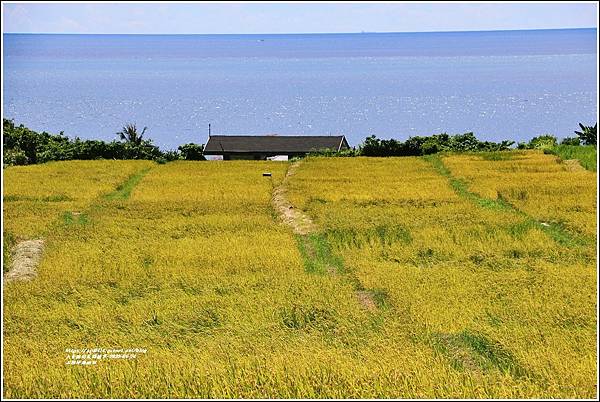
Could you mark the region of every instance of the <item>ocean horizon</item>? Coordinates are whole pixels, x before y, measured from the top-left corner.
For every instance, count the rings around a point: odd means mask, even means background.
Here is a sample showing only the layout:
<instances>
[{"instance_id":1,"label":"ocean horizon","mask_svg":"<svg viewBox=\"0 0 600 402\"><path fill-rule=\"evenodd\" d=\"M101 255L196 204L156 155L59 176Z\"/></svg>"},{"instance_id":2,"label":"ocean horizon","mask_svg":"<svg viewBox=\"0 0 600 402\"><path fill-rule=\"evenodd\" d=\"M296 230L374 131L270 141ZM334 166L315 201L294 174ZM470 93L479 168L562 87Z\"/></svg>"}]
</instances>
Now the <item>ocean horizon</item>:
<instances>
[{"instance_id":1,"label":"ocean horizon","mask_svg":"<svg viewBox=\"0 0 600 402\"><path fill-rule=\"evenodd\" d=\"M62 132L71 137L111 140L126 122L148 127L147 136L163 149L171 149L188 142L205 143L210 122L213 134L346 135L351 145L358 145L368 135L402 140L415 135L474 132L480 139L526 141L537 135L573 136L578 123L595 124L597 112L597 29L398 33L194 35L4 34L4 116L37 131Z\"/></svg>"}]
</instances>

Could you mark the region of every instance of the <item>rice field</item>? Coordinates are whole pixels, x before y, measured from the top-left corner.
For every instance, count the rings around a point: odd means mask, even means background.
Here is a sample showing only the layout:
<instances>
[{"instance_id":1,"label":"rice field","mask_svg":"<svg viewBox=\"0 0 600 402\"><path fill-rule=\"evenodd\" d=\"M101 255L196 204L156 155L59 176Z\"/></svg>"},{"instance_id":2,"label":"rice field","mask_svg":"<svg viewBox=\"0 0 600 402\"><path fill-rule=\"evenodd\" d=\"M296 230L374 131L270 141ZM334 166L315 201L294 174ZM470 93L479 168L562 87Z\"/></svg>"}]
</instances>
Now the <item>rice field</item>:
<instances>
[{"instance_id":1,"label":"rice field","mask_svg":"<svg viewBox=\"0 0 600 402\"><path fill-rule=\"evenodd\" d=\"M596 238L597 182L597 174L582 168L573 170L567 165L558 162L558 157L532 151L523 153L511 152L506 160L487 160L475 155L456 155L445 158L444 162L457 178L465 180L471 190L484 197L495 199L503 199L517 208L540 220L560 224L570 231L592 238Z\"/></svg>"},{"instance_id":2,"label":"rice field","mask_svg":"<svg viewBox=\"0 0 600 402\"><path fill-rule=\"evenodd\" d=\"M288 162L176 162L160 165L147 162L65 162L26 167L10 167L4 171L4 231L16 240L43 237L47 245L35 280L4 284L3 391L7 398L593 398L597 394L595 172L565 171L552 156L528 152L500 162L464 154L439 158L307 158L286 181L288 201L312 218L318 231L298 236L280 220L272 203L273 190L282 183ZM103 358L90 365L70 364L73 349L136 349L135 358ZM527 185L527 200L511 199L507 184L523 186L539 176L549 177L562 196L549 197L545 186Z\"/></svg>"},{"instance_id":3,"label":"rice field","mask_svg":"<svg viewBox=\"0 0 600 402\"><path fill-rule=\"evenodd\" d=\"M3 250L7 251L18 241L29 239L45 238L62 223L73 220L73 213L79 214L89 206L94 199L105 193L109 193L136 171L151 166L151 162L143 161L69 161L17 167L5 169L3 175L4 182L3 199ZM9 253L5 253L5 263L9 261ZM84 214L80 219L86 219ZM8 266L4 264L4 271Z\"/></svg>"}]
</instances>

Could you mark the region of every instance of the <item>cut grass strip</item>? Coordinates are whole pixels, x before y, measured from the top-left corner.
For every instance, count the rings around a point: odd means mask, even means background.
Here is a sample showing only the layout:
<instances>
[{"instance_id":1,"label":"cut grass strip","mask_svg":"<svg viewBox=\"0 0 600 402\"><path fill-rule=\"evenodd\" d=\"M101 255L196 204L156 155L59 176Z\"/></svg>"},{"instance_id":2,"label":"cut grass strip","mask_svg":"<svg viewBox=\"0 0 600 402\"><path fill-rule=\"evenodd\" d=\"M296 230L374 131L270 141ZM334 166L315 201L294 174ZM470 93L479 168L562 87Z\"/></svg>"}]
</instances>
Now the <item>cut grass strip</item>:
<instances>
[{"instance_id":1,"label":"cut grass strip","mask_svg":"<svg viewBox=\"0 0 600 402\"><path fill-rule=\"evenodd\" d=\"M116 190L106 195L104 199L111 200L124 200L129 198L132 192L135 187L150 170L152 168L145 168L135 173L117 187Z\"/></svg>"},{"instance_id":2,"label":"cut grass strip","mask_svg":"<svg viewBox=\"0 0 600 402\"><path fill-rule=\"evenodd\" d=\"M469 190L468 185L465 181L453 176L450 170L446 167L441 159L438 155L429 155L422 158L429 162L435 169L440 174L448 179L450 185L459 196L469 200L480 207L495 210L509 211L517 214L526 219L526 225L533 225L546 233L551 238L560 245L569 246L585 245L590 244L592 240L570 232L559 223L555 222L541 222L502 198L494 199L483 197Z\"/></svg>"}]
</instances>

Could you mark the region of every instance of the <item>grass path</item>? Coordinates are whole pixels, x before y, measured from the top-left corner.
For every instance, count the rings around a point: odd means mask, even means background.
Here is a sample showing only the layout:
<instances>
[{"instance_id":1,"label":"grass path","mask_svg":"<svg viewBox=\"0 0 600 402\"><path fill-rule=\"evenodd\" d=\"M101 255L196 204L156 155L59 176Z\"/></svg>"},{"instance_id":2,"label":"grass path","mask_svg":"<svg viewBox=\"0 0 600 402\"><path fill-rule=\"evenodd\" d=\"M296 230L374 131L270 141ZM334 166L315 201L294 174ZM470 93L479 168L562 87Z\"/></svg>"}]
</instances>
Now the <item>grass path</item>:
<instances>
[{"instance_id":1,"label":"grass path","mask_svg":"<svg viewBox=\"0 0 600 402\"><path fill-rule=\"evenodd\" d=\"M306 271L315 274L340 275L353 286L357 299L361 306L370 311L374 311L384 304L384 299L375 292L369 290L364 287L354 272L345 267L342 258L334 254L326 238L308 215L303 211L295 207L288 199L286 186L300 165L301 161L296 161L290 165L281 184L274 188L272 198L273 204L282 221L290 227L297 236L297 244L303 258Z\"/></svg>"},{"instance_id":2,"label":"grass path","mask_svg":"<svg viewBox=\"0 0 600 402\"><path fill-rule=\"evenodd\" d=\"M527 213L521 210L503 198L493 199L483 197L476 193L469 190L468 185L465 181L453 176L451 171L445 166L441 158L437 155L430 155L424 157L436 170L440 174L448 179L450 185L458 195L469 200L475 204L483 208L502 210L512 212L526 218L526 225L535 226L544 231L550 237L559 244L567 246L583 246L591 244L593 240L579 234L573 233L564 228L561 224L554 222L544 222L536 219Z\"/></svg>"},{"instance_id":3,"label":"grass path","mask_svg":"<svg viewBox=\"0 0 600 402\"><path fill-rule=\"evenodd\" d=\"M153 168L148 167L138 171L129 177L122 183L112 192L104 196L105 199L110 200L124 200L129 198L133 190L139 183L148 172Z\"/></svg>"}]
</instances>

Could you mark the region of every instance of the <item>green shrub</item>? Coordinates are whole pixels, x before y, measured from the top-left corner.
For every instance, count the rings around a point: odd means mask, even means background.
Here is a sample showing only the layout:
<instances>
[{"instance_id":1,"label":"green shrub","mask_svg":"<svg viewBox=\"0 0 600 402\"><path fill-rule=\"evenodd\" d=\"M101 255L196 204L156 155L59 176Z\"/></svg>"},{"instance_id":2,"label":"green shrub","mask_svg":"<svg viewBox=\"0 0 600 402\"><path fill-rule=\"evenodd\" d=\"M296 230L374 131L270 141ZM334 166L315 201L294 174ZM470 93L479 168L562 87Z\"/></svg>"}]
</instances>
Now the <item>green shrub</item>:
<instances>
[{"instance_id":1,"label":"green shrub","mask_svg":"<svg viewBox=\"0 0 600 402\"><path fill-rule=\"evenodd\" d=\"M450 149L454 151L462 152L471 151L476 151L480 149L479 142L472 132L466 133L453 136L450 142Z\"/></svg>"},{"instance_id":2,"label":"green shrub","mask_svg":"<svg viewBox=\"0 0 600 402\"><path fill-rule=\"evenodd\" d=\"M479 141L472 132L455 135L450 135L443 133L426 137L422 136L409 137L404 143L394 139L385 140L376 138L374 135L367 137L364 142L359 148L360 155L367 156L416 156L427 155L446 151L459 152L501 151L510 149L515 141L503 141L499 143L484 141Z\"/></svg>"},{"instance_id":3,"label":"green shrub","mask_svg":"<svg viewBox=\"0 0 600 402\"><path fill-rule=\"evenodd\" d=\"M308 154L308 156L315 156L338 157L351 157L360 156L360 152L354 148L346 149L338 151L334 151L330 149L325 149L317 151L313 151Z\"/></svg>"},{"instance_id":4,"label":"green shrub","mask_svg":"<svg viewBox=\"0 0 600 402\"><path fill-rule=\"evenodd\" d=\"M533 149L542 149L549 148L553 147L557 145L557 137L547 134L535 137L528 143L528 148Z\"/></svg>"},{"instance_id":5,"label":"green shrub","mask_svg":"<svg viewBox=\"0 0 600 402\"><path fill-rule=\"evenodd\" d=\"M133 124L129 124L124 127L122 132L117 133L123 141L114 141L108 142L97 140L82 140L77 137L73 140L61 133L54 135L44 132L38 133L29 129L22 125L16 127L12 120L3 119L3 157L5 165L20 165L40 163L51 161L104 159L138 159L168 161L184 158L190 160L194 158L203 159L203 145L188 144L179 148L185 149L185 154L175 151L162 151L148 139L142 137L146 130L145 128L140 135Z\"/></svg>"},{"instance_id":6,"label":"green shrub","mask_svg":"<svg viewBox=\"0 0 600 402\"><path fill-rule=\"evenodd\" d=\"M179 151L174 150L171 150L163 152L163 156L168 162L172 161L184 159L182 155Z\"/></svg>"},{"instance_id":7,"label":"green shrub","mask_svg":"<svg viewBox=\"0 0 600 402\"><path fill-rule=\"evenodd\" d=\"M4 165L28 165L29 161L24 151L17 147L10 149L4 147L3 154L3 161Z\"/></svg>"},{"instance_id":8,"label":"green shrub","mask_svg":"<svg viewBox=\"0 0 600 402\"><path fill-rule=\"evenodd\" d=\"M442 149L439 143L433 139L428 139L422 144L421 149L422 154L425 155L433 154L442 151Z\"/></svg>"},{"instance_id":9,"label":"green shrub","mask_svg":"<svg viewBox=\"0 0 600 402\"><path fill-rule=\"evenodd\" d=\"M201 160L205 160L203 153L204 149L204 145L202 144L189 143L179 146L178 149L180 152L183 159L188 160L192 160L196 161Z\"/></svg>"}]
</instances>

